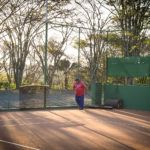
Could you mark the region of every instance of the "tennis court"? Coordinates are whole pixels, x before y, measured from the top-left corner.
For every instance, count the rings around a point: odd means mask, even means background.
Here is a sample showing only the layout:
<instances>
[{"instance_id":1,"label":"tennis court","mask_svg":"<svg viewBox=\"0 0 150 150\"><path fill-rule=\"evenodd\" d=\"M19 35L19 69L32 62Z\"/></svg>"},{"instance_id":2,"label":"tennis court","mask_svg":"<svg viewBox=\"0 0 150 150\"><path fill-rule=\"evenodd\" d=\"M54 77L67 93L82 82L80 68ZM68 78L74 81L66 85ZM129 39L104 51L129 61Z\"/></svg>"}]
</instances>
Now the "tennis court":
<instances>
[{"instance_id":1,"label":"tennis court","mask_svg":"<svg viewBox=\"0 0 150 150\"><path fill-rule=\"evenodd\" d=\"M150 111L143 111L120 109L114 109L110 110L100 109L84 109L83 111L76 109L65 109L61 110L52 110L30 111L26 111L0 112L0 150L150 150Z\"/></svg>"}]
</instances>

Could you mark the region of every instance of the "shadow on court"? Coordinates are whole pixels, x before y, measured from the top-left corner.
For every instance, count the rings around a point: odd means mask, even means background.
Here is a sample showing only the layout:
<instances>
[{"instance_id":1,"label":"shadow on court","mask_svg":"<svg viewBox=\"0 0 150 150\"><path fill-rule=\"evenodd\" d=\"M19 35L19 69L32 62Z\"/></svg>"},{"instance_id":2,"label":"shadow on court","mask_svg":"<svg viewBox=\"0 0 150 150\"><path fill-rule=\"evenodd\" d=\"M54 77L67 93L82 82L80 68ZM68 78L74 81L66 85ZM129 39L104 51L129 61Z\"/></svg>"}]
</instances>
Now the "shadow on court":
<instances>
[{"instance_id":1,"label":"shadow on court","mask_svg":"<svg viewBox=\"0 0 150 150\"><path fill-rule=\"evenodd\" d=\"M38 111L32 111L0 112L0 150L28 150L32 149L37 150L106 150L148 150L150 146L149 140L150 138L150 112L139 111L117 110L88 109L82 111L75 109L73 110L60 110Z\"/></svg>"}]
</instances>

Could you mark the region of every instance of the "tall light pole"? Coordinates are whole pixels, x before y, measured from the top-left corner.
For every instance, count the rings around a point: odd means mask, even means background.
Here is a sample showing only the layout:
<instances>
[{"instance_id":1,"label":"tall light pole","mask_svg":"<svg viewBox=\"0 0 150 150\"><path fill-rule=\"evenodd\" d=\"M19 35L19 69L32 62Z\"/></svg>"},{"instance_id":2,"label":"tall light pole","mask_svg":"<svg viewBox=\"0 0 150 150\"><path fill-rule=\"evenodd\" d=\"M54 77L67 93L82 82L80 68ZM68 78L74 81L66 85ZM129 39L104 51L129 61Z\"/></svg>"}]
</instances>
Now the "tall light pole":
<instances>
[{"instance_id":1,"label":"tall light pole","mask_svg":"<svg viewBox=\"0 0 150 150\"><path fill-rule=\"evenodd\" d=\"M77 77L80 78L80 38L81 28L79 26L79 33L78 46L78 70Z\"/></svg>"},{"instance_id":2,"label":"tall light pole","mask_svg":"<svg viewBox=\"0 0 150 150\"><path fill-rule=\"evenodd\" d=\"M44 75L44 85L48 84L47 83L47 52L48 38L48 0L46 0L46 23L45 38L45 60ZM46 85L44 88L44 108L46 108L46 94L47 96L46 91Z\"/></svg>"},{"instance_id":3,"label":"tall light pole","mask_svg":"<svg viewBox=\"0 0 150 150\"><path fill-rule=\"evenodd\" d=\"M45 61L44 74L44 83L46 86L47 82L47 52L48 38L48 0L46 0L46 24L45 37Z\"/></svg>"}]
</instances>

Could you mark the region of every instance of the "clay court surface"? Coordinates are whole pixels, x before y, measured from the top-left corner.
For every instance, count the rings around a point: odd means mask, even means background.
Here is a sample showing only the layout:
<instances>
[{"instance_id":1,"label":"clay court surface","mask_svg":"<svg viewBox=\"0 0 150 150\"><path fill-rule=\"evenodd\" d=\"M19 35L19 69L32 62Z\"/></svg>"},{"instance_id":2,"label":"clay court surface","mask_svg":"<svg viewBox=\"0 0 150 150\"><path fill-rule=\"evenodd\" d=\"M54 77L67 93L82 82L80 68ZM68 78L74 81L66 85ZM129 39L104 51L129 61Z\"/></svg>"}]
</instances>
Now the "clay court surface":
<instances>
[{"instance_id":1,"label":"clay court surface","mask_svg":"<svg viewBox=\"0 0 150 150\"><path fill-rule=\"evenodd\" d=\"M33 111L22 111L4 112L0 112L0 150L150 150L150 111L142 111L126 110L122 109L118 110L114 109L113 110L95 109L86 109L82 111L75 109L68 109L64 110L55 110Z\"/></svg>"}]
</instances>

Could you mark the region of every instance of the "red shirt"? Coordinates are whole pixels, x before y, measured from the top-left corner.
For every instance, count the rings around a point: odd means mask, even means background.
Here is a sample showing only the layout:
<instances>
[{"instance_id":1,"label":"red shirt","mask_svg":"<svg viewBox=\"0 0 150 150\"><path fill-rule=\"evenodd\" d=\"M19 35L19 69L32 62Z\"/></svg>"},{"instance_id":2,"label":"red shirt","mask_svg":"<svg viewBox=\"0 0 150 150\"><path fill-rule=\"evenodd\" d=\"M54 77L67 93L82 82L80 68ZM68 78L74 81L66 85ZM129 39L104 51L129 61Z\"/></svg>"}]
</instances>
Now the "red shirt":
<instances>
[{"instance_id":1,"label":"red shirt","mask_svg":"<svg viewBox=\"0 0 150 150\"><path fill-rule=\"evenodd\" d=\"M85 90L86 86L84 83L85 82L80 81L82 82L80 82L76 83L78 82L74 83L73 89L77 90L76 91L76 95L78 96L81 96L85 94L84 92L85 92L84 88Z\"/></svg>"}]
</instances>

